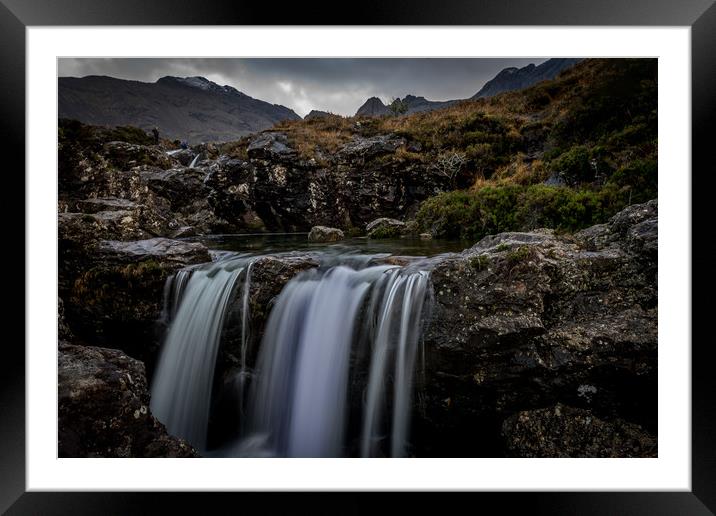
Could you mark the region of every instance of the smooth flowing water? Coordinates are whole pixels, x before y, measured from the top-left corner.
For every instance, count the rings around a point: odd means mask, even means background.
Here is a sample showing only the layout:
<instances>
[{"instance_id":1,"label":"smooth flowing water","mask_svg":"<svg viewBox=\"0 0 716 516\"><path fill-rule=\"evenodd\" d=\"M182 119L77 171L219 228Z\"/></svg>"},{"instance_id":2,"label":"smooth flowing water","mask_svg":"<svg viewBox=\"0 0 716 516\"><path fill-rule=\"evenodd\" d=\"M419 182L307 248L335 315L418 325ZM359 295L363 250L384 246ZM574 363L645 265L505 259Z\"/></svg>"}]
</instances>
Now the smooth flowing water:
<instances>
[{"instance_id":1,"label":"smooth flowing water","mask_svg":"<svg viewBox=\"0 0 716 516\"><path fill-rule=\"evenodd\" d=\"M150 406L155 416L164 423L172 434L182 437L200 449L205 449L215 365L226 309L233 293L235 284L243 272L248 270L249 261L245 257L227 261L222 261L205 268L196 268L181 271L167 282L169 286L165 289L165 304L164 317L169 318L170 324L161 352L152 384Z\"/></svg>"},{"instance_id":2,"label":"smooth flowing water","mask_svg":"<svg viewBox=\"0 0 716 516\"><path fill-rule=\"evenodd\" d=\"M215 253L215 263L181 270L166 282L164 316L169 325L152 386L151 410L172 434L185 438L207 456L277 456L281 457L402 456L409 455L409 429L414 387L414 371L430 299L429 260L411 260L404 266L384 264L387 254L366 254L339 245L312 251L311 256L321 264L292 278L273 302L260 342L252 343L251 312L252 267L261 254L239 255L229 252ZM240 355L233 385L240 422L232 439L209 451L207 440L217 386L215 377L222 334L230 304L240 309ZM249 346L258 346L256 353L249 353Z\"/></svg>"}]
</instances>

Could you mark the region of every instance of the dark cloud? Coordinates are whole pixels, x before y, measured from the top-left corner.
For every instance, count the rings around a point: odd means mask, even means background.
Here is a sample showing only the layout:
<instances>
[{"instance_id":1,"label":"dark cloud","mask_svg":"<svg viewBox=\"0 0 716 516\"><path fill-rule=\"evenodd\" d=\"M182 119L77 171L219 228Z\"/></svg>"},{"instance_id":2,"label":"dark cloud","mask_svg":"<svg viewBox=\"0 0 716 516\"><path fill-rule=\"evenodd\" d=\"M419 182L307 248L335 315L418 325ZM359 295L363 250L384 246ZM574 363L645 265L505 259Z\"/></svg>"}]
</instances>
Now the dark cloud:
<instances>
[{"instance_id":1,"label":"dark cloud","mask_svg":"<svg viewBox=\"0 0 716 516\"><path fill-rule=\"evenodd\" d=\"M303 116L313 108L351 116L368 97L377 96L385 101L408 94L423 96L431 100L444 100L466 98L473 95L489 80L505 67L514 66L520 67L532 63L539 64L547 59L543 57L515 59L493 58L293 58L225 58L211 59L189 58L70 58L59 59L58 72L60 76L106 75L125 79L152 82L163 76L203 76L221 85L228 84L253 97L290 107Z\"/></svg>"}]
</instances>

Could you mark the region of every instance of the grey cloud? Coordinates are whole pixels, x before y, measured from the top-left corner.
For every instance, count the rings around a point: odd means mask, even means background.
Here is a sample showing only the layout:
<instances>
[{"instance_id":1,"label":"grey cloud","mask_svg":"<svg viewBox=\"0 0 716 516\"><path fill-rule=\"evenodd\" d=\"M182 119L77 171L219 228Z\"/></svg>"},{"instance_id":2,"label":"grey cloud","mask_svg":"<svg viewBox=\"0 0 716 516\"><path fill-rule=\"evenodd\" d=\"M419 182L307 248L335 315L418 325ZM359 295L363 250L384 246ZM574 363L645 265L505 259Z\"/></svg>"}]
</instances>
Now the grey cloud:
<instances>
[{"instance_id":1,"label":"grey cloud","mask_svg":"<svg viewBox=\"0 0 716 516\"><path fill-rule=\"evenodd\" d=\"M431 100L445 100L471 97L503 68L511 66L521 67L531 63L540 64L546 57L513 59L495 58L259 58L254 59L240 58L71 58L59 59L58 76L107 75L124 79L152 82L165 75L188 76L201 75L221 85L228 84L253 97L273 103L285 105L303 116L313 108L351 116L368 97L376 96L386 101L393 97L402 97L408 94L423 96Z\"/></svg>"}]
</instances>

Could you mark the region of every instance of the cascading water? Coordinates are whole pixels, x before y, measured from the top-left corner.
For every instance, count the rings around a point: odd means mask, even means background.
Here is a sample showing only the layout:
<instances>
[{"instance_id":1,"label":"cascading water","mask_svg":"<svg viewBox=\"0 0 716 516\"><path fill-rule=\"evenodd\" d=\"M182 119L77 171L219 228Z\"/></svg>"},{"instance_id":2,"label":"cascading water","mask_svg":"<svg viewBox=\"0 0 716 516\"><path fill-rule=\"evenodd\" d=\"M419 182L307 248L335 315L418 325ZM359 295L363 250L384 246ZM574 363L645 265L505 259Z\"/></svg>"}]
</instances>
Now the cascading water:
<instances>
[{"instance_id":1,"label":"cascading water","mask_svg":"<svg viewBox=\"0 0 716 516\"><path fill-rule=\"evenodd\" d=\"M371 305L375 309L368 314L378 316L372 337L373 347L361 441L361 455L365 457L378 455L380 448L381 420L384 409L382 402L386 397L387 384L386 376L392 361L394 382L393 389L393 414L391 428L390 455L396 457L403 456L406 450L411 394L412 377L421 327L421 320L428 282L427 272L421 271L405 274L400 271L393 271L383 277L375 291L376 295Z\"/></svg>"},{"instance_id":2,"label":"cascading water","mask_svg":"<svg viewBox=\"0 0 716 516\"><path fill-rule=\"evenodd\" d=\"M151 408L156 417L163 422L171 433L184 438L198 448L205 449L215 365L226 309L233 293L236 282L250 264L249 258L220 261L205 268L197 268L181 271L172 279L165 291L165 316L169 315L171 322L167 333L151 388Z\"/></svg>"},{"instance_id":3,"label":"cascading water","mask_svg":"<svg viewBox=\"0 0 716 516\"><path fill-rule=\"evenodd\" d=\"M241 308L241 353L237 385L241 432L236 442L208 454L228 456L338 457L347 455L378 456L405 456L408 452L408 434L415 363L429 288L429 273L414 266L369 265L373 257L362 255L337 256L325 255L319 268L306 271L291 279L274 302L254 364L247 363L250 321L251 258L228 258L205 268L181 271L167 283L165 313L171 315L171 323L152 388L152 410L173 434L181 436L205 452L214 371L226 308L233 296ZM359 412L360 423L349 426L350 413ZM242 288L234 288L242 280Z\"/></svg>"}]
</instances>

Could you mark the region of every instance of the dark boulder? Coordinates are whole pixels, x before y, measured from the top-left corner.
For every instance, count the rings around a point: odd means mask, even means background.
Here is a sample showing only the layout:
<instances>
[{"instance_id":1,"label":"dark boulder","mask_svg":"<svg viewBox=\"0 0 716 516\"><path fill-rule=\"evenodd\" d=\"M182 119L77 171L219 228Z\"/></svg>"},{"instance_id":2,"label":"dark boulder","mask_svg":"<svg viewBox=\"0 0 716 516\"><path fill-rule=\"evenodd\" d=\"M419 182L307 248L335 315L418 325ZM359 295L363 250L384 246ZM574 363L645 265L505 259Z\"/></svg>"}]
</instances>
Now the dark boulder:
<instances>
[{"instance_id":1,"label":"dark boulder","mask_svg":"<svg viewBox=\"0 0 716 516\"><path fill-rule=\"evenodd\" d=\"M196 451L185 441L167 434L165 427L150 413L149 404L150 399L144 365L139 361L131 358L120 351L95 347L71 345L63 342L59 346L58 364L58 457L197 457Z\"/></svg>"}]
</instances>

